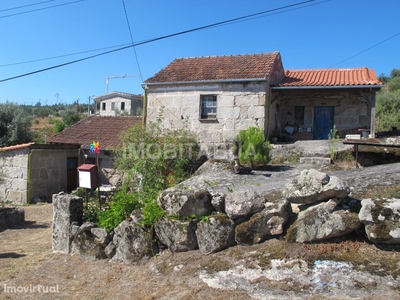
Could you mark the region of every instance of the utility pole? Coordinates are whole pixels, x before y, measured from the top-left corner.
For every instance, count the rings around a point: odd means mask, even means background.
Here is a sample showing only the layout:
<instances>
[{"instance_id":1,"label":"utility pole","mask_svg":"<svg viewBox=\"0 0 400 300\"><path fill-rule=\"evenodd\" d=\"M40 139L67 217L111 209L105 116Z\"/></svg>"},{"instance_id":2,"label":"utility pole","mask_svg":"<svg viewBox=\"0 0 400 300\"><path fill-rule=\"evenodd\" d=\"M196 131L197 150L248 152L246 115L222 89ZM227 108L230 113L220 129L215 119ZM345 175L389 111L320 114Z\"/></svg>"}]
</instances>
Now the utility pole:
<instances>
[{"instance_id":1,"label":"utility pole","mask_svg":"<svg viewBox=\"0 0 400 300\"><path fill-rule=\"evenodd\" d=\"M107 76L106 79L106 94L108 94L108 91L109 79L123 78L132 77L137 77L141 75L124 75L122 76L112 76L114 77Z\"/></svg>"},{"instance_id":2,"label":"utility pole","mask_svg":"<svg viewBox=\"0 0 400 300\"><path fill-rule=\"evenodd\" d=\"M90 115L90 101L91 97L89 95L88 100L88 118Z\"/></svg>"}]
</instances>

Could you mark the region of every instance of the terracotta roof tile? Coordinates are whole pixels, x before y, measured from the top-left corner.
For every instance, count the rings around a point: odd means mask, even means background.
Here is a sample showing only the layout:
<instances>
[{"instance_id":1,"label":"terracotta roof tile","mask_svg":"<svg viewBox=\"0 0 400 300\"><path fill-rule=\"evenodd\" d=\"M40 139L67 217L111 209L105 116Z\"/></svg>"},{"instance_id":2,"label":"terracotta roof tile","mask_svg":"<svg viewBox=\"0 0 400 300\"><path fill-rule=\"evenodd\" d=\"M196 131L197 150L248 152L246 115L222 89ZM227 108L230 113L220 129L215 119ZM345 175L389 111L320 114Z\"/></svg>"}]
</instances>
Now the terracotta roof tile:
<instances>
[{"instance_id":1,"label":"terracotta roof tile","mask_svg":"<svg viewBox=\"0 0 400 300\"><path fill-rule=\"evenodd\" d=\"M363 85L380 86L384 84L378 80L374 71L364 67L362 68L340 69L321 69L299 70L285 70L285 78L276 86L281 87L290 87L313 86L365 86Z\"/></svg>"},{"instance_id":2,"label":"terracotta roof tile","mask_svg":"<svg viewBox=\"0 0 400 300\"><path fill-rule=\"evenodd\" d=\"M132 126L134 123L138 123L142 121L142 117L128 116L91 116L77 123L57 134L48 139L48 143L54 144L58 143L71 144L76 144L88 147L94 141L99 142L101 148L106 149L111 149L116 147L119 142L119 136L122 131L128 127Z\"/></svg>"},{"instance_id":3,"label":"terracotta roof tile","mask_svg":"<svg viewBox=\"0 0 400 300\"><path fill-rule=\"evenodd\" d=\"M218 80L241 79L264 78L269 75L276 60L281 58L279 52L245 55L219 56L200 57L190 58L177 58L164 68L152 77L146 80L145 83L181 82L196 81L207 81Z\"/></svg>"},{"instance_id":4,"label":"terracotta roof tile","mask_svg":"<svg viewBox=\"0 0 400 300\"><path fill-rule=\"evenodd\" d=\"M19 144L17 145L9 146L1 148L0 147L0 151L11 151L20 149L27 148L34 144L34 142L30 142L30 143Z\"/></svg>"}]
</instances>

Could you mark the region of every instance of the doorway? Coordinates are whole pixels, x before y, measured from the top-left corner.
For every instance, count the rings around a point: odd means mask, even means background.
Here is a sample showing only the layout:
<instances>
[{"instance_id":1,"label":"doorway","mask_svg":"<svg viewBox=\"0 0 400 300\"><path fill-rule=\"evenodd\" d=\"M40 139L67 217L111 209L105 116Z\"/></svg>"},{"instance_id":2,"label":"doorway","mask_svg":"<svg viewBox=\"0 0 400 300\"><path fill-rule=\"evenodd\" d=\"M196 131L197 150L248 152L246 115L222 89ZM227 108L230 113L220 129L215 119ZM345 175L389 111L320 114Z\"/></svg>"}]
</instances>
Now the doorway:
<instances>
[{"instance_id":1,"label":"doorway","mask_svg":"<svg viewBox=\"0 0 400 300\"><path fill-rule=\"evenodd\" d=\"M330 132L333 127L334 123L334 106L318 106L314 107L314 120L313 124L314 140L327 140Z\"/></svg>"},{"instance_id":2,"label":"doorway","mask_svg":"<svg viewBox=\"0 0 400 300\"><path fill-rule=\"evenodd\" d=\"M77 188L78 177L77 174L78 161L78 157L67 157L67 192L69 193Z\"/></svg>"}]
</instances>

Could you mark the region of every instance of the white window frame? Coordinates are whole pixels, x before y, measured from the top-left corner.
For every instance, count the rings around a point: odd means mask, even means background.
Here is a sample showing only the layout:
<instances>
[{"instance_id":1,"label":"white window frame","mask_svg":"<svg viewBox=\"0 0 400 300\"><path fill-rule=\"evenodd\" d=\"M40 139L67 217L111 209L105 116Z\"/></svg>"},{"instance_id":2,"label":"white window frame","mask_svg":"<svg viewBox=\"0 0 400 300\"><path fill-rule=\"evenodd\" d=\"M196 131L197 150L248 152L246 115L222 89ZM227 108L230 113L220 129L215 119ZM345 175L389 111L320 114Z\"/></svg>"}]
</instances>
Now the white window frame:
<instances>
[{"instance_id":1,"label":"white window frame","mask_svg":"<svg viewBox=\"0 0 400 300\"><path fill-rule=\"evenodd\" d=\"M217 117L217 95L201 95L200 98L200 119L203 120L215 120Z\"/></svg>"}]
</instances>

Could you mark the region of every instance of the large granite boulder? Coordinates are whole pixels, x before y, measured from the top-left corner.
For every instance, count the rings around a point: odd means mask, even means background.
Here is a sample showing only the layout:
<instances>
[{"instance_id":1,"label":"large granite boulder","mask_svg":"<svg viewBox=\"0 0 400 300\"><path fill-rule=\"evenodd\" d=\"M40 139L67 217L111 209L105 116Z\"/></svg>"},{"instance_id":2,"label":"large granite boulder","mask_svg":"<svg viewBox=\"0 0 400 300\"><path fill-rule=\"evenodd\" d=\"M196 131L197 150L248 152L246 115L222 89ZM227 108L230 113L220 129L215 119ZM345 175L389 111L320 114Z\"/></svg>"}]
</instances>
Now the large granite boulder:
<instances>
[{"instance_id":1,"label":"large granite boulder","mask_svg":"<svg viewBox=\"0 0 400 300\"><path fill-rule=\"evenodd\" d=\"M265 208L266 199L258 193L249 189L243 189L241 190L233 191L232 193L228 193L225 199L225 211L229 218L233 220L240 218L245 218L249 217Z\"/></svg>"},{"instance_id":2,"label":"large granite boulder","mask_svg":"<svg viewBox=\"0 0 400 300\"><path fill-rule=\"evenodd\" d=\"M196 236L195 232L197 228L197 222L193 221L186 221L174 220L163 218L156 223L154 228L156 235L161 243L167 246L168 249L172 252L181 252L198 249L198 245Z\"/></svg>"},{"instance_id":3,"label":"large granite boulder","mask_svg":"<svg viewBox=\"0 0 400 300\"><path fill-rule=\"evenodd\" d=\"M111 259L112 262L117 262L126 264L130 264L137 263L140 259L149 257L157 252L153 246L152 237L151 233L146 231L140 227L133 223L125 220L117 226L114 230L113 243L116 247L115 251L115 255Z\"/></svg>"},{"instance_id":4,"label":"large granite boulder","mask_svg":"<svg viewBox=\"0 0 400 300\"><path fill-rule=\"evenodd\" d=\"M238 244L246 245L250 245L263 242L269 237L282 234L284 230L284 226L288 220L292 211L290 203L285 200L275 203L267 203L266 208L260 212L255 214L247 221L238 225L235 230L235 239Z\"/></svg>"},{"instance_id":5,"label":"large granite boulder","mask_svg":"<svg viewBox=\"0 0 400 300\"><path fill-rule=\"evenodd\" d=\"M212 213L214 209L211 203L212 195L205 189L198 190L188 189L182 189L173 187L165 190L160 194L157 200L158 205L165 211L167 215L173 216L184 217L195 216L199 218L203 216L206 216Z\"/></svg>"},{"instance_id":6,"label":"large granite boulder","mask_svg":"<svg viewBox=\"0 0 400 300\"><path fill-rule=\"evenodd\" d=\"M309 170L303 170L298 177L292 179L292 181L286 184L284 188L283 194L286 199L292 203L305 204L310 204L323 201L326 201L333 198L346 198L350 192L350 189L344 181L335 176L330 176L325 173L312 169Z\"/></svg>"},{"instance_id":7,"label":"large granite boulder","mask_svg":"<svg viewBox=\"0 0 400 300\"><path fill-rule=\"evenodd\" d=\"M369 240L376 243L400 244L400 199L392 198L394 199L365 199L360 202L362 206L359 215L360 220L365 226L365 231Z\"/></svg>"},{"instance_id":8,"label":"large granite boulder","mask_svg":"<svg viewBox=\"0 0 400 300\"><path fill-rule=\"evenodd\" d=\"M90 222L86 222L80 226L74 236L73 240L71 244L71 254L79 255L82 259L89 260L94 260L107 258L106 257L104 250L110 240L109 236L105 229L101 228L97 228L95 224Z\"/></svg>"},{"instance_id":9,"label":"large granite boulder","mask_svg":"<svg viewBox=\"0 0 400 300\"><path fill-rule=\"evenodd\" d=\"M197 238L200 252L204 254L209 254L217 252L222 250L235 244L234 237L234 231L235 225L233 221L229 219L226 215L220 214L216 215L213 215L203 219L198 223L196 233Z\"/></svg>"},{"instance_id":10,"label":"large granite boulder","mask_svg":"<svg viewBox=\"0 0 400 300\"><path fill-rule=\"evenodd\" d=\"M327 202L317 204L299 213L297 219L290 227L287 232L286 239L289 242L309 242L326 240L330 238L344 236L358 229L361 225L357 213L351 212L347 210L335 210L340 202L338 199L332 199Z\"/></svg>"}]
</instances>

